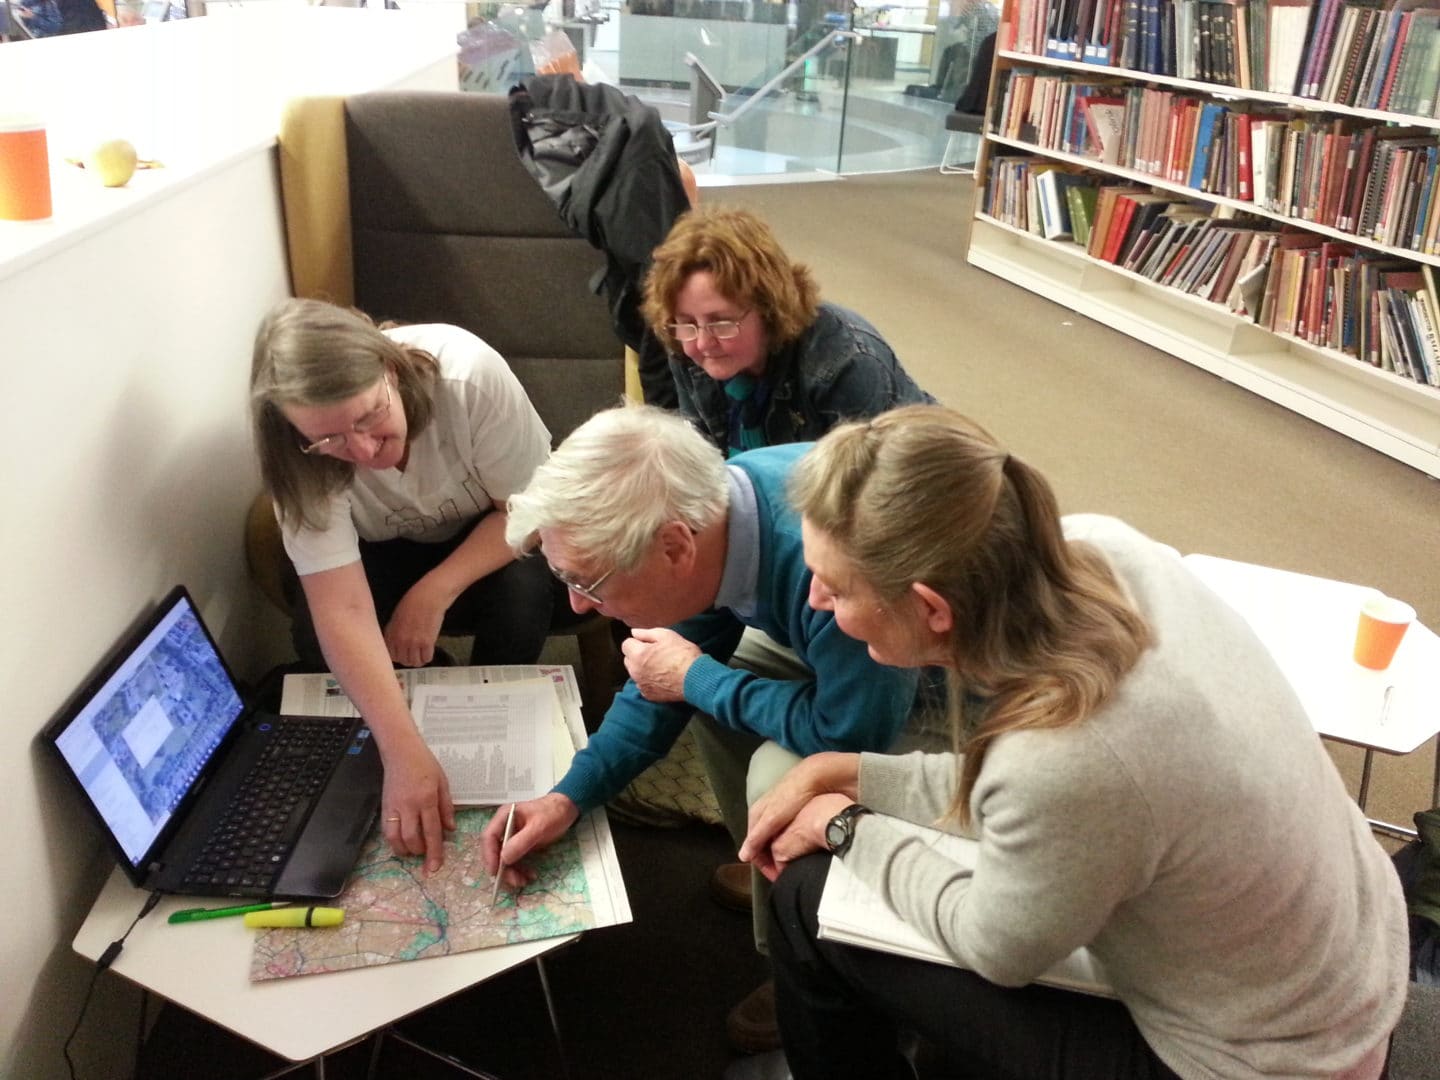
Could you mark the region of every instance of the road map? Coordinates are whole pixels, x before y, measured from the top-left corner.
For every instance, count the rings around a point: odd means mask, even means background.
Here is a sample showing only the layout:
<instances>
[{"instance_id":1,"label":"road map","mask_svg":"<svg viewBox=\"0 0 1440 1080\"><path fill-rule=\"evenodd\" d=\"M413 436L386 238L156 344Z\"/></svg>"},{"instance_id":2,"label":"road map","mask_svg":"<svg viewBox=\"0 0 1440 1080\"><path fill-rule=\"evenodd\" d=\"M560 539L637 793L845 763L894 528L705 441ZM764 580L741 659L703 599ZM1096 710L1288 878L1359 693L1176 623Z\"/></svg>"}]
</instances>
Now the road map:
<instances>
[{"instance_id":1,"label":"road map","mask_svg":"<svg viewBox=\"0 0 1440 1080\"><path fill-rule=\"evenodd\" d=\"M377 830L360 856L354 876L340 896L326 904L345 910L344 924L331 930L275 929L259 934L251 964L252 982L447 955L468 950L566 935L593 928L598 925L577 836L573 830L530 862L539 877L517 895L502 889L496 907L491 906L494 879L484 871L480 855L480 834L494 811L474 809L457 811L457 830L447 842L445 863L439 872L425 878L420 857L394 857Z\"/></svg>"}]
</instances>

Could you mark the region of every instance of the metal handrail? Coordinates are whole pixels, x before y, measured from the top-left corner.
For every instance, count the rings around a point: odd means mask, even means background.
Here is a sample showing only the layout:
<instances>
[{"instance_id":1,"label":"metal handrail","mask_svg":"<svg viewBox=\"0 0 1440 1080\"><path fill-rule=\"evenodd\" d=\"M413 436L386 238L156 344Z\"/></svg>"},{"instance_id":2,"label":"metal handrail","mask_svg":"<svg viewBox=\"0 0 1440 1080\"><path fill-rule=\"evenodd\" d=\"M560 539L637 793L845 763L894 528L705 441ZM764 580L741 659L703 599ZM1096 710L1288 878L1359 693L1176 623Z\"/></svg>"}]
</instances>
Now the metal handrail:
<instances>
[{"instance_id":1,"label":"metal handrail","mask_svg":"<svg viewBox=\"0 0 1440 1080\"><path fill-rule=\"evenodd\" d=\"M686 126L673 129L703 134L719 126L730 126L805 65L808 60L843 41L858 41L862 36L856 32L848 29L833 31L799 56L748 97L746 101L732 113L710 112L711 122ZM687 52L684 57L684 63L700 71L713 82L713 77L706 71L702 62L693 53Z\"/></svg>"}]
</instances>

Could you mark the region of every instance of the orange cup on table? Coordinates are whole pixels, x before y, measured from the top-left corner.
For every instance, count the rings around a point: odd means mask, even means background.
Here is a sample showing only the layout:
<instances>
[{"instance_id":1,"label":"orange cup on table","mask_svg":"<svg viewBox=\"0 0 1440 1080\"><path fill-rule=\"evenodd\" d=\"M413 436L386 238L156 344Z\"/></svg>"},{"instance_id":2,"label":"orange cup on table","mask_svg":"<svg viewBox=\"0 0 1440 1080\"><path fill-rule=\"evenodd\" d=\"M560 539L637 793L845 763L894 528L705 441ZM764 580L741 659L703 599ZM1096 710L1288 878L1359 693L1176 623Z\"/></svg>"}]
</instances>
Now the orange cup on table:
<instances>
[{"instance_id":1,"label":"orange cup on table","mask_svg":"<svg viewBox=\"0 0 1440 1080\"><path fill-rule=\"evenodd\" d=\"M1402 639L1415 617L1414 608L1402 601L1381 595L1369 597L1361 606L1354 648L1354 660L1362 666L1374 670L1384 670L1389 666Z\"/></svg>"},{"instance_id":2,"label":"orange cup on table","mask_svg":"<svg viewBox=\"0 0 1440 1080\"><path fill-rule=\"evenodd\" d=\"M46 132L43 123L32 117L0 116L0 219L22 221L46 219L52 215L50 168Z\"/></svg>"}]
</instances>

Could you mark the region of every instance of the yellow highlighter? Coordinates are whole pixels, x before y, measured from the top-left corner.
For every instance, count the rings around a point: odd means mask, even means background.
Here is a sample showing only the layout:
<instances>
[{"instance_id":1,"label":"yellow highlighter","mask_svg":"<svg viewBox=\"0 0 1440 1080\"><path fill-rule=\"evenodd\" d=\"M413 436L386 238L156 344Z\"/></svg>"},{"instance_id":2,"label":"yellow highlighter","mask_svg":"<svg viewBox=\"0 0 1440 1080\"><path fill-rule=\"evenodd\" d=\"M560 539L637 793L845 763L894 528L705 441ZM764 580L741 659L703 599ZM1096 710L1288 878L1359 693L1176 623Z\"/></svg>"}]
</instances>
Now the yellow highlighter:
<instances>
[{"instance_id":1,"label":"yellow highlighter","mask_svg":"<svg viewBox=\"0 0 1440 1080\"><path fill-rule=\"evenodd\" d=\"M249 912L244 915L244 924L250 928L264 928L287 927L314 928L339 926L343 921L344 910L332 907L308 906Z\"/></svg>"}]
</instances>

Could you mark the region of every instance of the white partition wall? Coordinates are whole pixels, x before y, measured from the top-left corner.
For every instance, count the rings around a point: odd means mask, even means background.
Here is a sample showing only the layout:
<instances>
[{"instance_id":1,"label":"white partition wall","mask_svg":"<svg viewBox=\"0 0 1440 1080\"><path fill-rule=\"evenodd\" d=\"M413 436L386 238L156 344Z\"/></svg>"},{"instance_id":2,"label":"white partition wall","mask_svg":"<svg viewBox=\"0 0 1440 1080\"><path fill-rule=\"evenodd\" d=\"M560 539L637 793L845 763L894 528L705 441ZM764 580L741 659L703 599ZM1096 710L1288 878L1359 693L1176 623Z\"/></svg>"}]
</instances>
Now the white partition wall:
<instances>
[{"instance_id":1,"label":"white partition wall","mask_svg":"<svg viewBox=\"0 0 1440 1080\"><path fill-rule=\"evenodd\" d=\"M67 1075L60 1045L74 1022L90 971L69 945L113 861L32 741L128 624L176 582L188 584L241 677L253 677L287 652L284 628L246 578L242 546L244 513L258 488L245 419L249 347L260 314L289 291L273 139L282 102L299 92L351 92L379 86L455 88L454 29L394 12L260 9L253 12L0 46L0 102L43 115L50 128L56 215L48 222L0 224L0 398L4 404L0 485L6 497L0 544L6 571L0 581L0 681L10 696L0 735L0 786L8 792L8 913L0 932L5 977L0 994L0 1075L49 1080ZM77 1047L83 1076L129 1075L138 999L106 975ZM60 159L107 135L123 135L166 168L138 174L127 188L104 190Z\"/></svg>"}]
</instances>

